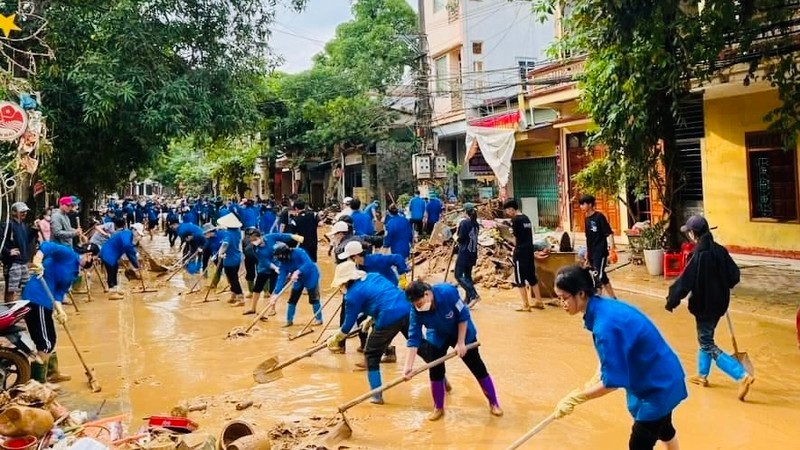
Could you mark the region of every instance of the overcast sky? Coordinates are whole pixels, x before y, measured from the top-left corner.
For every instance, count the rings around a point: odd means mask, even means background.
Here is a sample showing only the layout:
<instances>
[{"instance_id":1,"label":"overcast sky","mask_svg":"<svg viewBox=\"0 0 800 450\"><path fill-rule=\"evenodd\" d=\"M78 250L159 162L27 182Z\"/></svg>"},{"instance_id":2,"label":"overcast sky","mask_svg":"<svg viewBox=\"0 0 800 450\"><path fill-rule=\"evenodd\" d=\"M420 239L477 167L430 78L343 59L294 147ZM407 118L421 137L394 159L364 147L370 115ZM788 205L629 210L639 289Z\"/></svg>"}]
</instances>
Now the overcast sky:
<instances>
[{"instance_id":1,"label":"overcast sky","mask_svg":"<svg viewBox=\"0 0 800 450\"><path fill-rule=\"evenodd\" d=\"M273 27L273 34L271 38L271 45L274 51L284 58L286 63L279 69L291 73L300 72L311 67L313 56L323 50L324 44L334 36L336 27L352 18L350 0L309 0L304 12L296 13L281 7L277 13L276 22ZM417 0L407 0L416 11Z\"/></svg>"}]
</instances>

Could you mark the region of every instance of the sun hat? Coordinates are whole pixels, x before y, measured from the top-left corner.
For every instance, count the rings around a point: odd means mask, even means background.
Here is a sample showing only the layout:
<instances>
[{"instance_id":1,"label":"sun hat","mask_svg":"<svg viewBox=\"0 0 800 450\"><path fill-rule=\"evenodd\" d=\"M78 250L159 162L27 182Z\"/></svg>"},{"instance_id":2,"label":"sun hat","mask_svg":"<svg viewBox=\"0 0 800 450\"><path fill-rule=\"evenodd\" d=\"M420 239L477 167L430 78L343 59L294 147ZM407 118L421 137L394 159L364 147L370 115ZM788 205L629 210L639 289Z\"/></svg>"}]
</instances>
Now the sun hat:
<instances>
[{"instance_id":1,"label":"sun hat","mask_svg":"<svg viewBox=\"0 0 800 450\"><path fill-rule=\"evenodd\" d=\"M239 220L234 213L230 213L220 218L219 218L217 222L219 227L230 228L241 228L242 224Z\"/></svg>"},{"instance_id":2,"label":"sun hat","mask_svg":"<svg viewBox=\"0 0 800 450\"><path fill-rule=\"evenodd\" d=\"M336 266L334 278L330 286L335 288L341 286L351 280L362 280L366 278L367 274L365 271L358 270L355 263L351 261L346 261Z\"/></svg>"}]
</instances>

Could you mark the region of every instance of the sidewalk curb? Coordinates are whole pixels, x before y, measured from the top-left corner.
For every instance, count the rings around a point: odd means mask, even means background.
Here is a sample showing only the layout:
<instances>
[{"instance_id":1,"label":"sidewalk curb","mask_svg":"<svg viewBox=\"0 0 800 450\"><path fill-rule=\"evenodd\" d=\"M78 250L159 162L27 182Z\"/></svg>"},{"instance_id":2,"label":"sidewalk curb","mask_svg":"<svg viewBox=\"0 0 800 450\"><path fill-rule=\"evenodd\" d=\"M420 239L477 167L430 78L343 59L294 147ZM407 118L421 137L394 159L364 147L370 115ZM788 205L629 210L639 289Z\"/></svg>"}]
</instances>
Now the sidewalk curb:
<instances>
[{"instance_id":1,"label":"sidewalk curb","mask_svg":"<svg viewBox=\"0 0 800 450\"><path fill-rule=\"evenodd\" d=\"M745 311L733 308L729 308L729 311L737 314L748 315L763 320L794 327L795 323L795 318L784 318L755 313L750 311ZM614 283L614 289L627 292L645 297L648 297L654 299L665 300L666 296L666 292L661 294L640 289L624 283Z\"/></svg>"}]
</instances>

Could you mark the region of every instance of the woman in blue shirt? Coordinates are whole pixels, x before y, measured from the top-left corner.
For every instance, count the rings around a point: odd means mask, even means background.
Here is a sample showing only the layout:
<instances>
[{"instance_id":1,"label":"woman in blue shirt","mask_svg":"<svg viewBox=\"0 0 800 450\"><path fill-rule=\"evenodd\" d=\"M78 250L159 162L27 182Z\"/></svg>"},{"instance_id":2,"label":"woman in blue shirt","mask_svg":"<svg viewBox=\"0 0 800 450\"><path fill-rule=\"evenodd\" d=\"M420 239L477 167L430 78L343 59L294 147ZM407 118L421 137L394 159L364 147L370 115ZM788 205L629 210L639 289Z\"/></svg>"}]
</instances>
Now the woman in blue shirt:
<instances>
[{"instance_id":1,"label":"woman in blue shirt","mask_svg":"<svg viewBox=\"0 0 800 450\"><path fill-rule=\"evenodd\" d=\"M227 302L237 307L245 305L243 291L239 279L239 271L242 260L242 253L241 244L242 238L241 227L242 225L232 212L218 220L218 226L225 229L222 233L222 242L226 244L226 249L224 254L220 255L222 259L223 270L231 290L231 297Z\"/></svg>"},{"instance_id":2,"label":"woman in blue shirt","mask_svg":"<svg viewBox=\"0 0 800 450\"><path fill-rule=\"evenodd\" d=\"M559 269L555 281L555 291L566 312L572 316L582 312L585 326L592 334L594 343L600 362L599 372L581 389L576 389L559 402L554 413L557 419L572 413L576 405L612 392L619 388L626 389L628 411L635 418L628 446L630 450L651 450L659 440L664 442L667 449L678 450L678 442L672 420L672 412L687 396L684 379L685 375L678 358L651 321L637 309L622 302L598 296L600 286L588 269L577 266L569 266Z\"/></svg>"},{"instance_id":3,"label":"woman in blue shirt","mask_svg":"<svg viewBox=\"0 0 800 450\"><path fill-rule=\"evenodd\" d=\"M413 369L414 360L423 341L422 327L426 329L425 338L430 344L431 350L430 359L433 360L446 355L448 349L453 346L459 355L477 380L489 402L491 415L502 416L503 412L499 405L492 379L487 370L477 348L467 350L466 345L476 341L476 330L470 316L469 309L460 298L457 288L451 284L441 283L432 286L420 281L412 281L405 290L408 301L413 304L409 320L409 333L407 342L408 352L403 375L408 377ZM439 420L444 414L445 380L445 364L440 364L429 370L434 409L428 417L430 421Z\"/></svg>"}]
</instances>

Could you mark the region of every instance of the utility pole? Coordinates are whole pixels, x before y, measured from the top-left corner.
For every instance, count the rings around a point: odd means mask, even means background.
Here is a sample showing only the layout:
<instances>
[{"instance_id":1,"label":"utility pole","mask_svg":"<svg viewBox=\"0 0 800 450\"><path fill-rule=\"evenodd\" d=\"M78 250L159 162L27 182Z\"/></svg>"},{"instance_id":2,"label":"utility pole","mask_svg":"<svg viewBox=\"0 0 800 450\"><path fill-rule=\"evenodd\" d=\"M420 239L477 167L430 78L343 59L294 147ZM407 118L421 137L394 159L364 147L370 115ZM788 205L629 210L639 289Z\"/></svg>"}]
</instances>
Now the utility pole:
<instances>
[{"instance_id":1,"label":"utility pole","mask_svg":"<svg viewBox=\"0 0 800 450\"><path fill-rule=\"evenodd\" d=\"M434 143L432 125L432 108L429 87L430 75L429 54L429 50L425 26L425 0L418 0L418 26L419 30L418 35L418 64L416 76L416 136L420 143L420 153L431 155L434 153Z\"/></svg>"}]
</instances>

